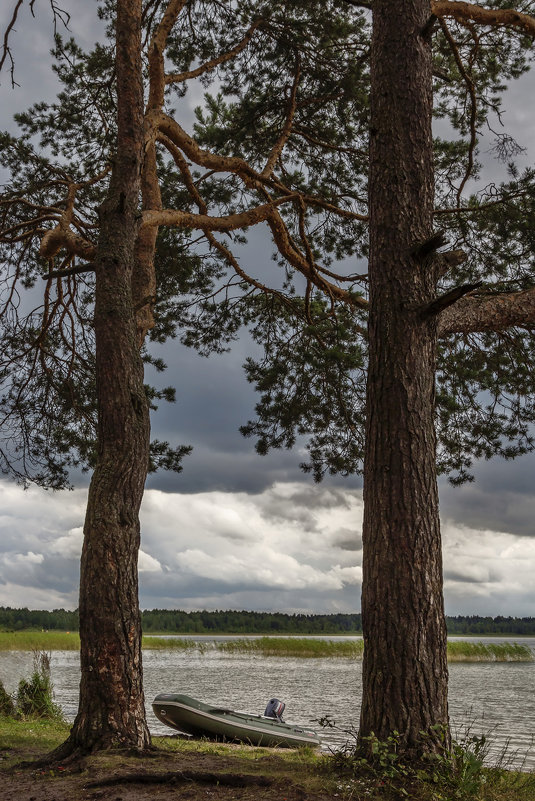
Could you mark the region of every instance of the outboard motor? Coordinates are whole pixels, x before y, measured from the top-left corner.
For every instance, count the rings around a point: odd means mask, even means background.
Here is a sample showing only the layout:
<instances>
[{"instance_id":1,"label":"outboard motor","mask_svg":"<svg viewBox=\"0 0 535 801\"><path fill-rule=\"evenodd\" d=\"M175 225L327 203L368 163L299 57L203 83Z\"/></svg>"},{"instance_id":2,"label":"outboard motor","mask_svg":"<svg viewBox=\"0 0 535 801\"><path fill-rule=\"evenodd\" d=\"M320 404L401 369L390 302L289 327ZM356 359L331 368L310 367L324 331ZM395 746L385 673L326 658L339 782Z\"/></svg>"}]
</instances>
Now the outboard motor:
<instances>
[{"instance_id":1,"label":"outboard motor","mask_svg":"<svg viewBox=\"0 0 535 801\"><path fill-rule=\"evenodd\" d=\"M280 722L284 722L282 718L283 713L285 708L285 704L279 700L273 697L268 703L265 710L264 716L274 718L280 721Z\"/></svg>"}]
</instances>

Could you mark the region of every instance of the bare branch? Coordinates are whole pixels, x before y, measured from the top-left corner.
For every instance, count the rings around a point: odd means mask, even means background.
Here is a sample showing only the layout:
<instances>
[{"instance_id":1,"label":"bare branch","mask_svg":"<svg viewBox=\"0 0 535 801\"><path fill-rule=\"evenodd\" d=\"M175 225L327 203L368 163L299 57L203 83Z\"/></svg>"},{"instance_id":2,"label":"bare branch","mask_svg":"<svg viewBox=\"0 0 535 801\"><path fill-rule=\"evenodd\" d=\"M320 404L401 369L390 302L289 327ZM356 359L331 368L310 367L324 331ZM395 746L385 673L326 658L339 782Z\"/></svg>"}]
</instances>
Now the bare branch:
<instances>
[{"instance_id":1,"label":"bare branch","mask_svg":"<svg viewBox=\"0 0 535 801\"><path fill-rule=\"evenodd\" d=\"M2 50L2 55L0 59L0 73L7 59L9 59L10 65L10 69L11 83L13 87L17 84L14 79L14 62L9 45L9 38L10 34L13 29L16 22L19 10L24 0L17 0L16 6L15 6L12 17L5 31Z\"/></svg>"},{"instance_id":2,"label":"bare branch","mask_svg":"<svg viewBox=\"0 0 535 801\"><path fill-rule=\"evenodd\" d=\"M431 303L426 306L422 313L422 317L430 317L438 314L458 301L463 297L481 286L483 282L479 282L458 286L438 297Z\"/></svg>"},{"instance_id":3,"label":"bare branch","mask_svg":"<svg viewBox=\"0 0 535 801\"><path fill-rule=\"evenodd\" d=\"M9 59L10 67L10 73L12 88L17 85L14 79L15 64L9 44L9 39L17 20L19 11L25 0L16 0L16 2L11 19L4 32L3 43L0 58L0 73L5 63ZM56 33L57 27L57 20L59 19L66 29L70 20L70 14L58 6L55 0L50 0L50 7L52 11L54 26L54 33ZM29 5L30 13L34 16L34 7L36 0L30 0Z\"/></svg>"},{"instance_id":4,"label":"bare branch","mask_svg":"<svg viewBox=\"0 0 535 801\"><path fill-rule=\"evenodd\" d=\"M470 132L470 138L468 154L468 160L466 166L465 173L457 190L457 205L460 206L461 202L462 193L466 184L471 176L474 164L474 154L477 141L476 123L477 109L477 101L474 83L464 66L458 47L445 21L440 18L439 23L446 38L451 48L459 71L467 87L470 98L470 118L469 122Z\"/></svg>"},{"instance_id":5,"label":"bare branch","mask_svg":"<svg viewBox=\"0 0 535 801\"><path fill-rule=\"evenodd\" d=\"M368 309L368 303L365 299L356 297L346 290L328 281L312 269L304 255L296 248L284 223L276 208L271 207L271 212L267 218L275 242L280 252L288 261L292 265L316 286L332 298L337 299L349 305Z\"/></svg>"},{"instance_id":6,"label":"bare branch","mask_svg":"<svg viewBox=\"0 0 535 801\"><path fill-rule=\"evenodd\" d=\"M483 210L501 205L511 200L527 196L530 192L523 190L518 192L505 195L498 199L470 206L460 206L449 208L437 209L433 212L435 216L443 216L451 214L468 214L479 213Z\"/></svg>"},{"instance_id":7,"label":"bare branch","mask_svg":"<svg viewBox=\"0 0 535 801\"><path fill-rule=\"evenodd\" d=\"M164 60L163 56L167 39L179 15L186 4L188 0L170 0L163 16L150 42L148 50L149 64L149 76L150 86L148 104L148 109L161 109L164 101L165 81Z\"/></svg>"},{"instance_id":8,"label":"bare branch","mask_svg":"<svg viewBox=\"0 0 535 801\"><path fill-rule=\"evenodd\" d=\"M45 274L41 277L45 280L56 278L67 277L73 275L95 271L95 264L91 263L84 263L86 264L77 265L67 268L55 270Z\"/></svg>"}]
</instances>

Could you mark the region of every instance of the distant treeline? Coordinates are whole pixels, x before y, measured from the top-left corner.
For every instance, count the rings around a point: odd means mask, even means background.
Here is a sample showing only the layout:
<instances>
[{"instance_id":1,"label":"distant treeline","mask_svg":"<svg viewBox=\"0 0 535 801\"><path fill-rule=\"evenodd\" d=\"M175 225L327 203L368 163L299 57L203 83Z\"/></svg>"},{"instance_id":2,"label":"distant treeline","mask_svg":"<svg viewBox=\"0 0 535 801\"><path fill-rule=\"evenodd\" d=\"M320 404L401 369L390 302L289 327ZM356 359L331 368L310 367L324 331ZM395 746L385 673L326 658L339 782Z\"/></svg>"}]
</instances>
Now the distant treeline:
<instances>
[{"instance_id":1,"label":"distant treeline","mask_svg":"<svg viewBox=\"0 0 535 801\"><path fill-rule=\"evenodd\" d=\"M296 634L303 635L326 634L362 634L361 614L287 614L275 612L219 611L186 612L178 610L155 610L142 611L142 624L144 633L209 634L221 633L232 634ZM78 631L78 611L68 611L61 609L50 611L41 611L0 607L0 629L15 631L31 629ZM448 634L456 635L512 634L535 636L535 618L458 616L447 618Z\"/></svg>"}]
</instances>

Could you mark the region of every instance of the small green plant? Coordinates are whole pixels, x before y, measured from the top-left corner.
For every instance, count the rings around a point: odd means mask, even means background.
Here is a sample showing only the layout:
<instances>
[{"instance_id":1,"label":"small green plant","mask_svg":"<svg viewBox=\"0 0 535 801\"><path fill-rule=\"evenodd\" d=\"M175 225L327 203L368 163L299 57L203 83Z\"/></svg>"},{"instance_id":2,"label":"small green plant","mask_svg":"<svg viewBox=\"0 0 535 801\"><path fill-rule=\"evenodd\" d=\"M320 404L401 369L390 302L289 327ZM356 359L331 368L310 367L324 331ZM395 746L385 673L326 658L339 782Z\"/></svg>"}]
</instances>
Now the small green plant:
<instances>
[{"instance_id":1,"label":"small green plant","mask_svg":"<svg viewBox=\"0 0 535 801\"><path fill-rule=\"evenodd\" d=\"M435 787L435 796L438 801L443 798L448 801L468 801L479 798L483 786L486 782L487 773L483 763L488 754L488 738L484 735L478 736L473 734L468 726L460 740L454 740L449 749L426 752L421 766L417 769L416 774L419 781ZM444 739L442 731L438 728L434 733L434 738ZM430 735L422 733L424 739Z\"/></svg>"},{"instance_id":2,"label":"small green plant","mask_svg":"<svg viewBox=\"0 0 535 801\"><path fill-rule=\"evenodd\" d=\"M16 712L25 717L50 718L62 718L62 713L59 706L54 703L50 667L50 654L43 652L34 652L34 667L33 672L29 679L20 679L16 699Z\"/></svg>"},{"instance_id":3,"label":"small green plant","mask_svg":"<svg viewBox=\"0 0 535 801\"><path fill-rule=\"evenodd\" d=\"M0 716L11 717L15 714L15 706L13 700L11 696L6 690L2 682L0 680Z\"/></svg>"},{"instance_id":4,"label":"small green plant","mask_svg":"<svg viewBox=\"0 0 535 801\"><path fill-rule=\"evenodd\" d=\"M483 765L488 753L488 738L484 736L474 736L468 728L460 740L447 747L447 739L441 727L435 727L432 731L422 734L422 748L420 754L407 754L402 747L402 737L395 731L383 742L374 735L359 738L357 729L343 731L349 738L343 748L333 753L330 768L340 777L345 777L356 796L360 798L362 794L370 798L407 798L431 801L475 801L480 798L490 770ZM327 717L319 722L324 726L337 728ZM433 748L428 748L430 737L433 742Z\"/></svg>"}]
</instances>

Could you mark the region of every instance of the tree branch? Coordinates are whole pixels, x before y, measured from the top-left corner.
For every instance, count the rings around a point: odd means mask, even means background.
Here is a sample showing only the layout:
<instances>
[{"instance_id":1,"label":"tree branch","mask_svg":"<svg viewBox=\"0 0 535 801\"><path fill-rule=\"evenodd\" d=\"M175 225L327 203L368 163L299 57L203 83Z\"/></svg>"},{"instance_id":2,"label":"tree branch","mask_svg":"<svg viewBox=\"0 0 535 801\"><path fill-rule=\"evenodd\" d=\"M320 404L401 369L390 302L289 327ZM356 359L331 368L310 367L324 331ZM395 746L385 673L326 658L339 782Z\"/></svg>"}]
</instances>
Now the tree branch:
<instances>
[{"instance_id":1,"label":"tree branch","mask_svg":"<svg viewBox=\"0 0 535 801\"><path fill-rule=\"evenodd\" d=\"M445 21L440 19L439 24L452 51L459 71L467 87L468 93L470 97L470 139L468 153L468 159L463 177L456 193L457 201L457 205L461 206L462 193L466 184L471 176L474 164L474 154L477 142L476 122L477 114L477 98L474 83L464 66L458 47Z\"/></svg>"},{"instance_id":2,"label":"tree branch","mask_svg":"<svg viewBox=\"0 0 535 801\"><path fill-rule=\"evenodd\" d=\"M78 265L68 268L51 271L41 276L45 280L62 277L67 277L73 275L95 271L95 264L89 262L89 263Z\"/></svg>"},{"instance_id":3,"label":"tree branch","mask_svg":"<svg viewBox=\"0 0 535 801\"><path fill-rule=\"evenodd\" d=\"M438 319L438 336L445 336L452 333L464 333L494 331L499 332L511 327L535 328L535 287L521 292L486 295L475 295L461 300L453 306L442 311Z\"/></svg>"},{"instance_id":4,"label":"tree branch","mask_svg":"<svg viewBox=\"0 0 535 801\"><path fill-rule=\"evenodd\" d=\"M286 121L280 136L271 151L264 168L260 174L262 178L267 178L271 177L275 166L290 135L295 114L296 106L297 91L301 72L299 55L297 55L296 69L292 89L290 95L288 106L288 111Z\"/></svg>"},{"instance_id":5,"label":"tree branch","mask_svg":"<svg viewBox=\"0 0 535 801\"><path fill-rule=\"evenodd\" d=\"M179 15L186 4L188 0L170 0L163 16L150 42L148 50L149 66L149 88L148 109L160 109L163 105L166 81L164 67L164 52L167 39Z\"/></svg>"},{"instance_id":6,"label":"tree branch","mask_svg":"<svg viewBox=\"0 0 535 801\"><path fill-rule=\"evenodd\" d=\"M184 81L198 77L203 74L228 61L234 57L245 48L251 39L254 33L264 20L258 19L250 26L242 40L231 50L206 62L193 70L177 73L169 74L165 76L165 82L167 85Z\"/></svg>"},{"instance_id":7,"label":"tree branch","mask_svg":"<svg viewBox=\"0 0 535 801\"><path fill-rule=\"evenodd\" d=\"M212 216L205 214L196 214L173 209L166 209L158 210L150 209L142 213L142 227L160 225L215 231L231 231L240 228L245 228L268 219L274 207L297 198L297 193L279 198L267 204L261 205L249 210L221 217Z\"/></svg>"},{"instance_id":8,"label":"tree branch","mask_svg":"<svg viewBox=\"0 0 535 801\"><path fill-rule=\"evenodd\" d=\"M431 12L440 18L450 17L461 23L471 21L485 25L514 27L531 36L535 37L535 18L527 14L511 9L488 9L478 5L458 0L431 0Z\"/></svg>"},{"instance_id":9,"label":"tree branch","mask_svg":"<svg viewBox=\"0 0 535 801\"><path fill-rule=\"evenodd\" d=\"M424 308L422 315L425 318L437 315L439 313L455 303L467 294L478 288L483 284L479 281L475 283L458 286L438 297Z\"/></svg>"},{"instance_id":10,"label":"tree branch","mask_svg":"<svg viewBox=\"0 0 535 801\"><path fill-rule=\"evenodd\" d=\"M17 0L16 6L15 6L12 17L4 33L4 38L3 42L2 55L0 59L0 73L8 57L11 65L10 67L11 83L13 88L16 84L14 78L14 63L9 44L9 36L15 25L17 18L19 9L23 2L23 0Z\"/></svg>"}]
</instances>

